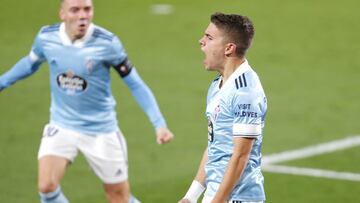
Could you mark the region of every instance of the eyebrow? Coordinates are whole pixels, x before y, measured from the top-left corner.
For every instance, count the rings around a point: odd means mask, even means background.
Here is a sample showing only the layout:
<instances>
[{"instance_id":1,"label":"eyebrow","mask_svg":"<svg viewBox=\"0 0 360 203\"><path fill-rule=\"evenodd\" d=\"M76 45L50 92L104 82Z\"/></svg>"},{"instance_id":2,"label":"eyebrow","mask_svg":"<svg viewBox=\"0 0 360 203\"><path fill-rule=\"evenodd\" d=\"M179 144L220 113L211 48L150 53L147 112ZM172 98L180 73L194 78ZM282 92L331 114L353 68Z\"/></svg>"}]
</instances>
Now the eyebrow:
<instances>
[{"instance_id":1,"label":"eyebrow","mask_svg":"<svg viewBox=\"0 0 360 203\"><path fill-rule=\"evenodd\" d=\"M92 9L93 7L89 5L90 6L78 6L77 5L69 7L69 9L84 9L82 8L87 9Z\"/></svg>"},{"instance_id":2,"label":"eyebrow","mask_svg":"<svg viewBox=\"0 0 360 203\"><path fill-rule=\"evenodd\" d=\"M205 33L205 36L213 38L213 36L208 33Z\"/></svg>"}]
</instances>

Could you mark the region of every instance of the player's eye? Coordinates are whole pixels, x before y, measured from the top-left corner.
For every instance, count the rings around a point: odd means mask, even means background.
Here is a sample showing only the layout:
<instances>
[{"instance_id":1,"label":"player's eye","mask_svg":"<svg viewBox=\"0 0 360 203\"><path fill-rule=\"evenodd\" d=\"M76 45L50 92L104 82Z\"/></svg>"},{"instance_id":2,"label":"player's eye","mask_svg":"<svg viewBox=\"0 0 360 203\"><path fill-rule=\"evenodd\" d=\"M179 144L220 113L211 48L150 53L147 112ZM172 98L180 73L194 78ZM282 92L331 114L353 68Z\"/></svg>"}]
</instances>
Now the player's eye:
<instances>
[{"instance_id":1,"label":"player's eye","mask_svg":"<svg viewBox=\"0 0 360 203\"><path fill-rule=\"evenodd\" d=\"M86 7L84 8L85 12L90 12L92 9L92 7L88 6L90 7Z\"/></svg>"},{"instance_id":2,"label":"player's eye","mask_svg":"<svg viewBox=\"0 0 360 203\"><path fill-rule=\"evenodd\" d=\"M77 13L79 10L80 9L76 7L72 7L71 9L70 7L70 12L73 13Z\"/></svg>"},{"instance_id":3,"label":"player's eye","mask_svg":"<svg viewBox=\"0 0 360 203\"><path fill-rule=\"evenodd\" d=\"M211 35L207 34L205 34L205 37L210 40L212 40L213 39Z\"/></svg>"}]
</instances>

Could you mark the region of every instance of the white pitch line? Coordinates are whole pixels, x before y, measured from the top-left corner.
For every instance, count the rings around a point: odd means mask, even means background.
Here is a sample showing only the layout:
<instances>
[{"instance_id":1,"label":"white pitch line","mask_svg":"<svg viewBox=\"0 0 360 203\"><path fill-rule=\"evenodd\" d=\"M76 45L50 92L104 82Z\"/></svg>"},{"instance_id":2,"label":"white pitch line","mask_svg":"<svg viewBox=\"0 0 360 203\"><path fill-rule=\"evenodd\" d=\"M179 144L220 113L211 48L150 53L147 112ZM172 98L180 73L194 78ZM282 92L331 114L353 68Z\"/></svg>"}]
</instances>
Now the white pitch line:
<instances>
[{"instance_id":1,"label":"white pitch line","mask_svg":"<svg viewBox=\"0 0 360 203\"><path fill-rule=\"evenodd\" d=\"M317 169L309 168L304 168L287 166L273 165L264 165L262 169L267 172L271 172L278 173L296 175L303 175L307 176L320 177L327 178L344 180L353 181L360 181L360 174L356 173L343 172L339 172L326 170Z\"/></svg>"},{"instance_id":2,"label":"white pitch line","mask_svg":"<svg viewBox=\"0 0 360 203\"><path fill-rule=\"evenodd\" d=\"M360 145L360 135L356 135L356 136L346 138L316 145L308 147L301 149L286 151L278 153L267 155L264 156L262 160L263 165L268 165L282 162L309 157L326 153L332 152L349 148L354 147Z\"/></svg>"}]
</instances>

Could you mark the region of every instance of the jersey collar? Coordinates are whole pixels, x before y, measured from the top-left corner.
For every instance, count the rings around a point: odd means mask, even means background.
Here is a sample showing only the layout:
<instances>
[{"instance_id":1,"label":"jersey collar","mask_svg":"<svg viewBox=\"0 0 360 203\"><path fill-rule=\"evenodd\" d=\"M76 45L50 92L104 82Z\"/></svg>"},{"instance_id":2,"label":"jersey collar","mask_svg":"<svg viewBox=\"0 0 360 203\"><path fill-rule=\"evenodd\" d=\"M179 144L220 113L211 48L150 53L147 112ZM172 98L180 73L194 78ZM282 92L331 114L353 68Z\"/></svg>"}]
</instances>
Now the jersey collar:
<instances>
[{"instance_id":1,"label":"jersey collar","mask_svg":"<svg viewBox=\"0 0 360 203\"><path fill-rule=\"evenodd\" d=\"M240 75L244 73L248 70L252 68L249 65L247 60L245 58L245 61L241 64L240 65L230 76L227 81L223 85L220 90L223 89L224 89L228 86L230 85L228 84L233 84L233 82L235 79L236 78ZM217 85L220 85L220 81L222 81L222 75L219 80L219 84ZM218 87L219 89L219 86Z\"/></svg>"},{"instance_id":2,"label":"jersey collar","mask_svg":"<svg viewBox=\"0 0 360 203\"><path fill-rule=\"evenodd\" d=\"M91 23L88 28L86 33L83 38L78 39L73 42L71 42L71 41L65 30L65 26L64 21L62 24L61 22L60 28L59 35L60 33L60 38L62 42L65 46L73 46L79 48L83 47L85 44L91 37L94 31L94 25Z\"/></svg>"}]
</instances>

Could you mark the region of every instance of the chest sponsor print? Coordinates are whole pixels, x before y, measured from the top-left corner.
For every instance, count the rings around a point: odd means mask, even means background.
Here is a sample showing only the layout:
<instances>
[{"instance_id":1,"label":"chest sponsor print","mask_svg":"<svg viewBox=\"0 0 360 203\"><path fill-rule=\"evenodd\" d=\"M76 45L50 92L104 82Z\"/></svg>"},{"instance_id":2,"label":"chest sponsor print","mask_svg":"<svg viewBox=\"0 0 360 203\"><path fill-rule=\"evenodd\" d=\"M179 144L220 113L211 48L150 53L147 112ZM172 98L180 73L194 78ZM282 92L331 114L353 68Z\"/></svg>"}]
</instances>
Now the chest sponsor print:
<instances>
[{"instance_id":1,"label":"chest sponsor print","mask_svg":"<svg viewBox=\"0 0 360 203\"><path fill-rule=\"evenodd\" d=\"M86 80L79 76L75 75L72 71L67 71L69 72L59 74L56 79L59 87L62 90L67 94L70 95L74 95L79 94L85 91L88 85L86 81Z\"/></svg>"}]
</instances>

